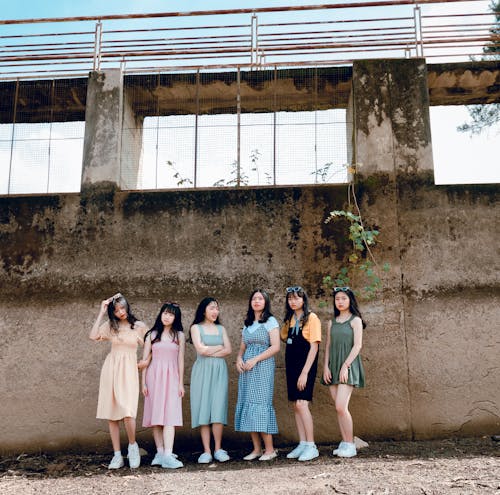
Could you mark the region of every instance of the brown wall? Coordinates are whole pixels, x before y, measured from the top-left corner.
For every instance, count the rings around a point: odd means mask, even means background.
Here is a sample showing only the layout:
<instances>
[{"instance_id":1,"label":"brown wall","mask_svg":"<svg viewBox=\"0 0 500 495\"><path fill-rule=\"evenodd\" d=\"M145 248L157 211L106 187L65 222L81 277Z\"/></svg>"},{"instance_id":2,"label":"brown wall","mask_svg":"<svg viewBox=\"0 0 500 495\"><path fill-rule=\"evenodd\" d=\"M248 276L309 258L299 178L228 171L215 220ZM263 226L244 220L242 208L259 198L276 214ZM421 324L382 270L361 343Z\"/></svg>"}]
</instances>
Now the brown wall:
<instances>
[{"instance_id":1,"label":"brown wall","mask_svg":"<svg viewBox=\"0 0 500 495\"><path fill-rule=\"evenodd\" d=\"M230 419L232 423L237 389L237 375L233 364L248 296L255 286L271 290L275 315L282 318L284 286L302 283L313 296L313 307L325 321L331 309L318 310L319 285L323 274L336 272L349 245L339 224L323 224L328 211L343 207L347 188L338 186L129 193L89 186L81 195L0 198L0 383L1 451L22 451L76 447L109 447L106 423L95 419L99 373L108 345L92 343L87 336L103 298L119 290L128 297L137 315L151 325L162 300L174 298L183 304L185 326L189 325L199 299L211 293L221 300L223 321L231 337L234 351L228 362L230 369ZM478 435L500 431L498 374L500 297L498 225L500 192L498 186L435 186L428 172L417 175L399 175L396 180L377 173L357 186L367 220L380 227L382 244L377 255L393 267L385 279L384 294L361 306L369 326L365 333L363 353L367 374L367 387L353 394L352 409L357 435L367 438L427 438L451 435ZM327 388L317 384L313 408L318 442L326 442L340 438ZM295 426L286 400L282 352L278 360L275 401L280 429L279 443L295 441ZM189 399L184 400L185 426L179 431L179 440L198 443L198 435L190 430ZM247 442L248 437L234 433L231 423L225 433L232 441ZM186 384L195 352L188 347ZM142 431L140 439L151 441L150 431Z\"/></svg>"}]
</instances>

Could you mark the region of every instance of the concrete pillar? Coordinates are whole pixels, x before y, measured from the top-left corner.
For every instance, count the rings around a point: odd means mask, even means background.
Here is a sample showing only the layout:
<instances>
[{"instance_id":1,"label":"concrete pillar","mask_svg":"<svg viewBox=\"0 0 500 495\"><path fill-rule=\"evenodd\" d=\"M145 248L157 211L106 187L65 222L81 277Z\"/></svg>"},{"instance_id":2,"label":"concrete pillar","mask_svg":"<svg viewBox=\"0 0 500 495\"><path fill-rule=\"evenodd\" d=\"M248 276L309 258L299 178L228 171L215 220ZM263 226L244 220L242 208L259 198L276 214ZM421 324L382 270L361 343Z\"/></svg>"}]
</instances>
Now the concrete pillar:
<instances>
[{"instance_id":1,"label":"concrete pillar","mask_svg":"<svg viewBox=\"0 0 500 495\"><path fill-rule=\"evenodd\" d=\"M413 173L433 169L426 63L424 59L395 59L393 60L371 60L355 61L353 67L352 92L352 104L349 108L354 125L353 140L353 161L363 166L359 171L364 177L380 171L394 176L402 172Z\"/></svg>"},{"instance_id":2,"label":"concrete pillar","mask_svg":"<svg viewBox=\"0 0 500 495\"><path fill-rule=\"evenodd\" d=\"M87 92L82 177L82 186L103 183L110 183L119 187L120 183L120 161L122 126L122 111L123 77L120 69L111 69L104 71L95 71L90 73Z\"/></svg>"},{"instance_id":3,"label":"concrete pillar","mask_svg":"<svg viewBox=\"0 0 500 495\"><path fill-rule=\"evenodd\" d=\"M82 175L82 186L102 184L108 184L123 189L137 189L142 143L142 119L137 119L128 98L124 97L123 75L120 69L110 69L103 71L90 72L88 84L85 120L85 130Z\"/></svg>"}]
</instances>

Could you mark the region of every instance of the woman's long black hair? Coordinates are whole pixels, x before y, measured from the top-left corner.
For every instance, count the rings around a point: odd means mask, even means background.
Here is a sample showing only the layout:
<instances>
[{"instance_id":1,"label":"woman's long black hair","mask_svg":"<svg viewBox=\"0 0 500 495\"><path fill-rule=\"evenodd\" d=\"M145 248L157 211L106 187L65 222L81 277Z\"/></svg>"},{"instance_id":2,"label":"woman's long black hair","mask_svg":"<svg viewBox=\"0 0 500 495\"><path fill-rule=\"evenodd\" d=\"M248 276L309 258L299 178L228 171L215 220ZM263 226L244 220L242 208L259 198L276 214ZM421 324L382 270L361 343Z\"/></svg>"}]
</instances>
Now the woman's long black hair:
<instances>
[{"instance_id":1,"label":"woman's long black hair","mask_svg":"<svg viewBox=\"0 0 500 495\"><path fill-rule=\"evenodd\" d=\"M110 328L113 333L117 333L119 328L118 325L120 320L114 315L116 305L122 306L126 309L127 315L127 320L133 330L135 322L139 320L131 313L130 305L124 296L120 295L119 297L115 298L108 304L107 309L108 316L110 323Z\"/></svg>"},{"instance_id":2,"label":"woman's long black hair","mask_svg":"<svg viewBox=\"0 0 500 495\"><path fill-rule=\"evenodd\" d=\"M247 327L251 326L255 320L255 314L251 304L253 296L257 293L260 293L263 297L265 301L265 306L260 319L257 321L260 323L264 323L272 316L271 309L271 304L269 294L265 291L261 289L256 289L250 295L247 313L244 324Z\"/></svg>"},{"instance_id":3,"label":"woman's long black hair","mask_svg":"<svg viewBox=\"0 0 500 495\"><path fill-rule=\"evenodd\" d=\"M151 341L152 344L161 341L162 334L164 330L164 326L162 322L162 316L165 311L174 315L174 320L171 327L173 334L172 341L177 343L179 342L178 335L179 332L183 332L182 317L180 306L176 303L169 302L165 302L162 306L158 314L154 324L152 328L147 332L144 339L151 333L156 332L155 336Z\"/></svg>"},{"instance_id":4,"label":"woman's long black hair","mask_svg":"<svg viewBox=\"0 0 500 495\"><path fill-rule=\"evenodd\" d=\"M356 298L352 290L348 288L342 288L342 290L334 293L334 317L340 316L340 312L337 308L335 304L335 297L338 292L342 292L346 294L349 298L350 302L349 306L349 310L354 316L358 316L362 322L362 329L366 328L366 324L363 319L360 312Z\"/></svg>"},{"instance_id":5,"label":"woman's long black hair","mask_svg":"<svg viewBox=\"0 0 500 495\"><path fill-rule=\"evenodd\" d=\"M206 297L200 302L198 306L191 326L198 324L204 321L205 317L205 312L208 305L213 302L216 302L219 307L219 301L213 297ZM192 344L192 339L190 333L187 341ZM220 324L220 320L218 316L214 323L216 324Z\"/></svg>"},{"instance_id":6,"label":"woman's long black hair","mask_svg":"<svg viewBox=\"0 0 500 495\"><path fill-rule=\"evenodd\" d=\"M311 312L308 305L308 298L307 294L303 288L297 285L296 289L299 289L291 292L286 292L285 307L285 313L284 322L289 324L294 313L294 312L290 307L288 301L289 296L296 293L299 297L303 298L303 316L301 320L301 329L307 323L310 312Z\"/></svg>"}]
</instances>

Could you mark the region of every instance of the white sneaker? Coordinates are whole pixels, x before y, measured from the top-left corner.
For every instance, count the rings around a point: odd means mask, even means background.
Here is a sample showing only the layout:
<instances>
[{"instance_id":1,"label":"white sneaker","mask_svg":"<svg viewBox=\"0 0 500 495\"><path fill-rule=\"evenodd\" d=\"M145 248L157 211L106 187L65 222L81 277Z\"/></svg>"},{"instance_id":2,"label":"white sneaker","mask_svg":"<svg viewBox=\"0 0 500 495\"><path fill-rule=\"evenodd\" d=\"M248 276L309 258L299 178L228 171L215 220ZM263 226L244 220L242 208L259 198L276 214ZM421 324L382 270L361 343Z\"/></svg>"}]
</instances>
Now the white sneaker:
<instances>
[{"instance_id":1,"label":"white sneaker","mask_svg":"<svg viewBox=\"0 0 500 495\"><path fill-rule=\"evenodd\" d=\"M108 469L118 469L124 466L124 460L122 455L120 454L115 454L112 459L108 466Z\"/></svg>"},{"instance_id":2,"label":"white sneaker","mask_svg":"<svg viewBox=\"0 0 500 495\"><path fill-rule=\"evenodd\" d=\"M316 458L319 456L319 452L316 446L314 445L306 445L305 449L302 452L298 459L298 461L308 461Z\"/></svg>"},{"instance_id":3,"label":"white sneaker","mask_svg":"<svg viewBox=\"0 0 500 495\"><path fill-rule=\"evenodd\" d=\"M219 449L214 453L214 457L217 461L222 462L226 462L226 461L230 460L230 458L228 454L225 450L221 449Z\"/></svg>"},{"instance_id":4,"label":"white sneaker","mask_svg":"<svg viewBox=\"0 0 500 495\"><path fill-rule=\"evenodd\" d=\"M128 449L128 460L130 468L133 469L138 468L140 465L141 460L140 456L139 447L136 441L134 444L129 444Z\"/></svg>"},{"instance_id":5,"label":"white sneaker","mask_svg":"<svg viewBox=\"0 0 500 495\"><path fill-rule=\"evenodd\" d=\"M337 455L339 457L348 458L353 457L357 455L356 447L354 443L344 442L343 448L339 448L339 451Z\"/></svg>"},{"instance_id":6,"label":"white sneaker","mask_svg":"<svg viewBox=\"0 0 500 495\"><path fill-rule=\"evenodd\" d=\"M302 453L306 446L304 442L304 444L299 443L292 451L288 453L286 457L289 459L298 459Z\"/></svg>"},{"instance_id":7,"label":"white sneaker","mask_svg":"<svg viewBox=\"0 0 500 495\"><path fill-rule=\"evenodd\" d=\"M157 465L161 465L162 463L162 457L163 457L161 453L157 452L154 457L151 463L152 466Z\"/></svg>"},{"instance_id":8,"label":"white sneaker","mask_svg":"<svg viewBox=\"0 0 500 495\"><path fill-rule=\"evenodd\" d=\"M166 468L175 469L183 467L183 463L171 454L168 454L163 456L163 460L162 465L161 463L162 468Z\"/></svg>"},{"instance_id":9,"label":"white sneaker","mask_svg":"<svg viewBox=\"0 0 500 495\"><path fill-rule=\"evenodd\" d=\"M339 452L343 447L346 442L342 441L341 441L338 446L337 449L333 450L333 455L336 456L337 456Z\"/></svg>"}]
</instances>

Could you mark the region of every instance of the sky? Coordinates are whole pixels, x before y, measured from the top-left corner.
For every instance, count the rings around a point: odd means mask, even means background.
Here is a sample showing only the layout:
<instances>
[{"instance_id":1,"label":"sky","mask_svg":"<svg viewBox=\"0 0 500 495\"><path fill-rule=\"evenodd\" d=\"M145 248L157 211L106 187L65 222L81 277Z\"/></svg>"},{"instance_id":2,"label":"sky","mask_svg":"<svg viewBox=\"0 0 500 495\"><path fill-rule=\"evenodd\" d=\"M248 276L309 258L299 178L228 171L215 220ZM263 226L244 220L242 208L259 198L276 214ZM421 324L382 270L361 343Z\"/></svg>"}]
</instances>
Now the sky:
<instances>
[{"instance_id":1,"label":"sky","mask_svg":"<svg viewBox=\"0 0 500 495\"><path fill-rule=\"evenodd\" d=\"M471 136L457 132L456 127L468 119L465 107L431 107L431 121L436 184L500 182L500 124L479 136ZM112 14L123 14L226 9L267 7L289 5L317 5L325 2L305 2L301 0L255 0L251 1L241 0L237 2L224 0L189 1L137 0L87 0L83 2L71 0L24 0L12 1L2 0L0 14L1 19L17 19L51 17L94 16ZM422 7L427 14L448 13L454 8L459 8L461 13L470 8L487 10L490 1L477 1L458 4L427 5ZM79 171L73 178L60 176L58 180L70 184L69 189L75 188L79 177ZM17 170L17 181L22 185L25 181L24 176L29 173L29 168ZM0 194L4 193L5 174L0 174ZM54 152L66 156L68 151L62 143L59 150ZM0 142L0 156L4 156L8 149L3 150ZM0 31L7 32L10 26L0 26ZM191 25L198 20L194 17L189 19ZM63 187L57 183L50 188ZM364 3L353 0L345 3ZM22 154L23 150L21 145L18 152ZM0 141L3 132L0 128ZM430 58L429 63L437 60ZM370 15L365 9L364 15ZM81 147L81 138L77 146ZM68 140L65 145L72 145ZM305 181L303 177L297 181ZM356 9L358 14L362 9ZM319 10L316 15L322 15ZM301 14L296 14L299 20Z\"/></svg>"}]
</instances>

